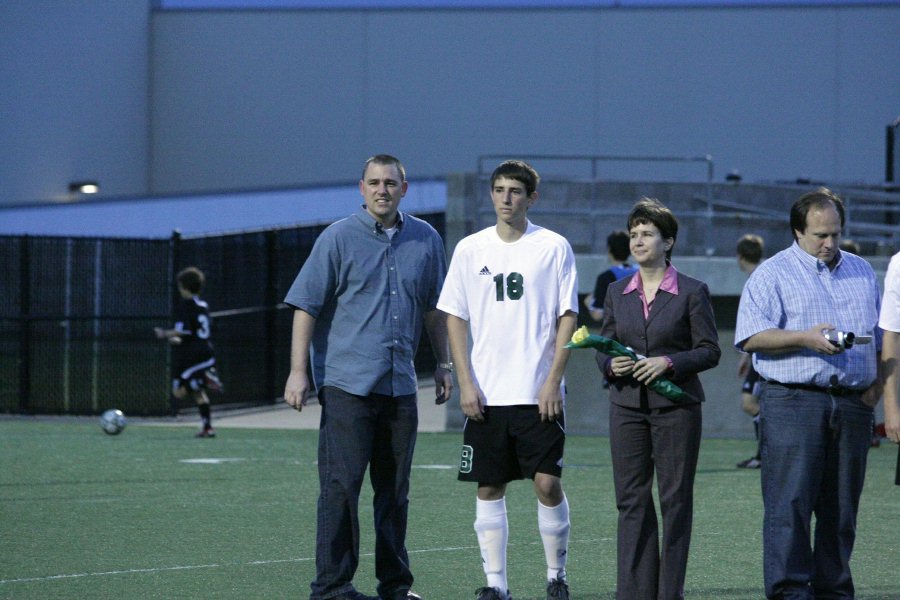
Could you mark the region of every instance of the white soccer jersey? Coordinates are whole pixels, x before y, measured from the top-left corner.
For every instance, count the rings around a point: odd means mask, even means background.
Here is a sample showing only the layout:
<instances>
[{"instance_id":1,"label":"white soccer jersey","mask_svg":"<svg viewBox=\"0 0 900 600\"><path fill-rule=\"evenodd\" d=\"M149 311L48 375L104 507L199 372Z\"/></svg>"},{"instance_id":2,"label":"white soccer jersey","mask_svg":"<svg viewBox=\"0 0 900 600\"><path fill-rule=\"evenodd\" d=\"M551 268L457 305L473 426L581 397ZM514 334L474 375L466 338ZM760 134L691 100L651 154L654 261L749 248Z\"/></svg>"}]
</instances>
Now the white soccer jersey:
<instances>
[{"instance_id":1,"label":"white soccer jersey","mask_svg":"<svg viewBox=\"0 0 900 600\"><path fill-rule=\"evenodd\" d=\"M879 325L883 330L895 332L900 332L900 252L892 257L884 280L885 284L884 294L881 306Z\"/></svg>"},{"instance_id":2,"label":"white soccer jersey","mask_svg":"<svg viewBox=\"0 0 900 600\"><path fill-rule=\"evenodd\" d=\"M455 249L437 306L440 310L469 322L473 344L471 362L476 382L484 394L487 405L537 404L539 391L549 375L556 349L557 319L568 311L578 312L577 277L574 254L567 240L558 234L528 222L525 234L515 243L501 241L494 225L461 240Z\"/></svg>"}]
</instances>

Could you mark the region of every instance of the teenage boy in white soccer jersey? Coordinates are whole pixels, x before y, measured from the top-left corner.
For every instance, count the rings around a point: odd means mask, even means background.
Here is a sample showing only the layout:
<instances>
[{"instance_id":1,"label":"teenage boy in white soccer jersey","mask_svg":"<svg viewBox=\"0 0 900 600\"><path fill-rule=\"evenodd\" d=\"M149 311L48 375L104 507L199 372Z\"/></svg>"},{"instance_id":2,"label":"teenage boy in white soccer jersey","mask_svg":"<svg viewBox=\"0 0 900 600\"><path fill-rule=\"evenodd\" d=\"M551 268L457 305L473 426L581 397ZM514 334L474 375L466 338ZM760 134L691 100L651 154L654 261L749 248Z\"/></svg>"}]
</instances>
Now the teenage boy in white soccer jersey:
<instances>
[{"instance_id":1,"label":"teenage boy in white soccer jersey","mask_svg":"<svg viewBox=\"0 0 900 600\"><path fill-rule=\"evenodd\" d=\"M508 527L504 492L509 481L532 478L538 502L538 523L547 562L547 599L569 599L565 567L570 524L568 504L560 481L565 440L563 375L569 352L563 347L576 329L578 306L575 259L571 247L564 237L529 222L527 212L537 199L538 173L522 161L503 161L491 176L491 197L497 216L497 224L465 238L457 244L437 307L449 315L447 325L452 355L457 368L461 407L466 417L459 480L478 482L475 524L488 586L477 589L476 600L510 600L506 567ZM474 340L470 358L468 346L469 329Z\"/></svg>"}]
</instances>

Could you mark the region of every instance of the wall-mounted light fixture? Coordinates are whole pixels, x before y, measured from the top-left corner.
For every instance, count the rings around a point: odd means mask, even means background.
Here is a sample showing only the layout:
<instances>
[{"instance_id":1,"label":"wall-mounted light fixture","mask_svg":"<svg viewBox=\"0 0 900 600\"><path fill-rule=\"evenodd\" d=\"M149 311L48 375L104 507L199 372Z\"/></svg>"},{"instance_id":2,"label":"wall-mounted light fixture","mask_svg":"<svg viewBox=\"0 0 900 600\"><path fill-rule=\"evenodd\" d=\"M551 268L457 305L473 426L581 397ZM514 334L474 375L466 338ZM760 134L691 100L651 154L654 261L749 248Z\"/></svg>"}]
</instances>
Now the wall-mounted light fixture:
<instances>
[{"instance_id":1,"label":"wall-mounted light fixture","mask_svg":"<svg viewBox=\"0 0 900 600\"><path fill-rule=\"evenodd\" d=\"M737 169L732 169L725 177L725 181L730 183L734 185L738 185L742 181L742 177L740 173Z\"/></svg>"},{"instance_id":2,"label":"wall-mounted light fixture","mask_svg":"<svg viewBox=\"0 0 900 600\"><path fill-rule=\"evenodd\" d=\"M99 182L94 181L76 181L70 183L68 187L71 193L90 194L97 194L100 190Z\"/></svg>"}]
</instances>

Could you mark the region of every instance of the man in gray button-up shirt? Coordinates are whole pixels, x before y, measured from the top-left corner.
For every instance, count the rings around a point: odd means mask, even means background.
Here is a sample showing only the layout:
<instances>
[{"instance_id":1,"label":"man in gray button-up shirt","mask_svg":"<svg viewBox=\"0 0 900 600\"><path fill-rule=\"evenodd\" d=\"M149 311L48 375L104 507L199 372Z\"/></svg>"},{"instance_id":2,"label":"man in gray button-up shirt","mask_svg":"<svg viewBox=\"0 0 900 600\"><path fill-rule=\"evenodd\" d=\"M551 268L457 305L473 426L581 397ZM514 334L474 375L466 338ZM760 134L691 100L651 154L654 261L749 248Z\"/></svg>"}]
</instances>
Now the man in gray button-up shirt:
<instances>
[{"instance_id":1,"label":"man in gray button-up shirt","mask_svg":"<svg viewBox=\"0 0 900 600\"><path fill-rule=\"evenodd\" d=\"M359 187L365 202L362 211L331 225L320 235L284 301L295 309L292 338L291 369L284 393L286 403L301 411L311 388L307 373L311 355L313 376L322 408L318 458L320 484L316 552L317 575L311 586L310 600L340 599L363 600L371 598L356 591L352 582L359 560L358 499L367 466L374 490L378 596L385 600L414 600L420 597L409 590L413 580L405 544L410 469L417 431L416 376L413 360L424 323L439 366L434 375L439 405L449 398L452 386L445 320L436 305L447 268L442 239L430 225L397 209L408 187L402 163L394 157L379 154L366 161Z\"/></svg>"}]
</instances>

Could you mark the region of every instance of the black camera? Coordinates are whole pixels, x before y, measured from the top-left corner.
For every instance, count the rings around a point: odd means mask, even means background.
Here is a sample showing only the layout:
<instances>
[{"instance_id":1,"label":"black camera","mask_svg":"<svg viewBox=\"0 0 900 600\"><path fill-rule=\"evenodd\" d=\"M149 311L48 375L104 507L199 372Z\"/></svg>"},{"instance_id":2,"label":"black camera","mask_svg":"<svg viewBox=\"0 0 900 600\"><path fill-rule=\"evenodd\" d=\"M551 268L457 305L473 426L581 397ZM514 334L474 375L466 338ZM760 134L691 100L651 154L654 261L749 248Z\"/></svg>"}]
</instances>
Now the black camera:
<instances>
[{"instance_id":1,"label":"black camera","mask_svg":"<svg viewBox=\"0 0 900 600\"><path fill-rule=\"evenodd\" d=\"M853 347L857 336L852 332L845 332L833 329L824 329L822 332L824 337L835 346L840 348L847 349Z\"/></svg>"}]
</instances>

